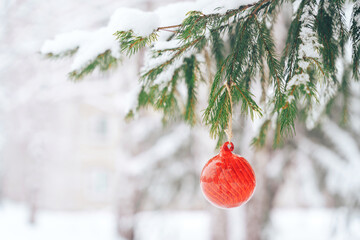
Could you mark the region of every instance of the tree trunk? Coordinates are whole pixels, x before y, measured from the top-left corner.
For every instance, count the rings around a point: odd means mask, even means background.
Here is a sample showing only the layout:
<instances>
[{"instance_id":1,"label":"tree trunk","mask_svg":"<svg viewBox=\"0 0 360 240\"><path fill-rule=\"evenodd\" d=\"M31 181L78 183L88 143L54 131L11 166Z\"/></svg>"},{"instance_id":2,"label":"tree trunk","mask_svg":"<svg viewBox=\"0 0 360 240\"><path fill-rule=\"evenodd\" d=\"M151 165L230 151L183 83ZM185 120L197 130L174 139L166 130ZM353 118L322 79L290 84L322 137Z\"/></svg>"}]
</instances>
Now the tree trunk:
<instances>
[{"instance_id":1,"label":"tree trunk","mask_svg":"<svg viewBox=\"0 0 360 240\"><path fill-rule=\"evenodd\" d=\"M31 203L30 207L29 222L31 225L35 225L36 222L37 208L36 204L32 203Z\"/></svg>"},{"instance_id":2,"label":"tree trunk","mask_svg":"<svg viewBox=\"0 0 360 240\"><path fill-rule=\"evenodd\" d=\"M265 167L268 160L267 151L260 151L254 155L253 164L254 162L254 167L256 174L256 179L257 183L255 191L253 196L251 200L247 203L246 208L246 240L262 240L262 234L265 223L264 222L264 215L269 213L270 210L267 205L266 196L267 193L266 188L266 181Z\"/></svg>"},{"instance_id":3,"label":"tree trunk","mask_svg":"<svg viewBox=\"0 0 360 240\"><path fill-rule=\"evenodd\" d=\"M227 217L227 213L225 210L216 208L212 206L211 205L210 213L212 217L211 218L211 229L212 233L211 234L211 240L227 240L228 238L228 227L227 229L228 224Z\"/></svg>"},{"instance_id":4,"label":"tree trunk","mask_svg":"<svg viewBox=\"0 0 360 240\"><path fill-rule=\"evenodd\" d=\"M269 164L273 158L279 158L279 156L273 157L274 153L273 148L269 147L257 152L254 156L254 167L256 174L256 178L257 184L253 198L248 203L246 206L246 219L247 223L246 232L246 240L263 240L268 238L264 235L264 231L268 226L270 219L270 214L274 207L274 201L277 193L283 183L283 177L291 165L291 148L281 156L283 158L283 165L280 176L274 177L270 177L267 171L267 164Z\"/></svg>"}]
</instances>

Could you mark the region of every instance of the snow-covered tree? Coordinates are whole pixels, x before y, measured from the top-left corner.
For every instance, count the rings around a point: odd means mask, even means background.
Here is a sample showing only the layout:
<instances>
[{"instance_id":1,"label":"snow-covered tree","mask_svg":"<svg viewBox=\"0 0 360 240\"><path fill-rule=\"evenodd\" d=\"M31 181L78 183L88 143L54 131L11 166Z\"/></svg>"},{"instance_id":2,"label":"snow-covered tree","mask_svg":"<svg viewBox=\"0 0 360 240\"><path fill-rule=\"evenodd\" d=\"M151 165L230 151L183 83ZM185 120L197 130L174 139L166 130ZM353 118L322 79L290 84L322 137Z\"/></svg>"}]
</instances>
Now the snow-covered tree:
<instances>
[{"instance_id":1,"label":"snow-covered tree","mask_svg":"<svg viewBox=\"0 0 360 240\"><path fill-rule=\"evenodd\" d=\"M253 143L260 146L264 144L266 134L270 128L274 129L274 146L281 145L283 136L293 135L297 116L304 115L298 119L306 121L310 128L316 125L323 113L327 102L337 93L340 82L337 76L348 42L352 47L352 75L355 80L359 77L359 17L360 12L358 3L352 5L351 28L345 21L344 5L352 3L341 0L337 1L317 1L313 0L293 1L276 0L248 1L239 0L227 1L215 1L200 0L193 2L183 2L161 7L151 12L146 12L135 9L121 8L114 13L108 25L92 32L86 31L77 31L60 35L44 44L41 52L50 57L74 56L70 77L80 79L96 69L106 71L116 65L124 55L131 56L144 47L148 47L141 73L141 87L135 107L127 116L134 116L134 111L150 105L163 112L164 120L180 117L192 126L198 121L197 93L203 84L210 88L208 103L203 114L203 122L208 125L211 136L223 139L225 130L232 115L229 92L232 96L234 108L240 104L240 113L262 118L263 122ZM283 49L276 49L273 33L279 10L291 1L294 9L291 23L287 31L287 39ZM257 93L253 89L257 83L262 87Z\"/></svg>"}]
</instances>

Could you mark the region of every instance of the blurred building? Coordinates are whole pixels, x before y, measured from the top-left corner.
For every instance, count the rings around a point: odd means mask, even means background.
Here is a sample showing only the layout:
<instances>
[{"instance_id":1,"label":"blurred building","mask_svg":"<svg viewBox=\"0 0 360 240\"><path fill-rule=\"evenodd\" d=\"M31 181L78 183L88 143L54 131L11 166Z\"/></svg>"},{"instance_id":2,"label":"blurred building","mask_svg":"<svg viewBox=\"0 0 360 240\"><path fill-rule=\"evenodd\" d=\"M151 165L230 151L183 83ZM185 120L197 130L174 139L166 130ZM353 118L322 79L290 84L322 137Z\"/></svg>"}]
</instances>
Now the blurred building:
<instances>
[{"instance_id":1,"label":"blurred building","mask_svg":"<svg viewBox=\"0 0 360 240\"><path fill-rule=\"evenodd\" d=\"M3 164L2 185L3 196L17 201L33 203L42 208L59 209L90 209L112 205L114 201L116 163L118 156L120 136L120 130L119 126L121 119L117 111L111 107L107 109L96 103L107 98L111 98L111 95L94 97L95 104L80 95L72 97L64 101L48 103L39 101L29 102L22 107L11 110L12 119L6 123L7 140L2 153ZM95 82L96 86L100 83L106 86L109 82ZM25 119L20 116L31 116L31 119Z\"/></svg>"}]
</instances>

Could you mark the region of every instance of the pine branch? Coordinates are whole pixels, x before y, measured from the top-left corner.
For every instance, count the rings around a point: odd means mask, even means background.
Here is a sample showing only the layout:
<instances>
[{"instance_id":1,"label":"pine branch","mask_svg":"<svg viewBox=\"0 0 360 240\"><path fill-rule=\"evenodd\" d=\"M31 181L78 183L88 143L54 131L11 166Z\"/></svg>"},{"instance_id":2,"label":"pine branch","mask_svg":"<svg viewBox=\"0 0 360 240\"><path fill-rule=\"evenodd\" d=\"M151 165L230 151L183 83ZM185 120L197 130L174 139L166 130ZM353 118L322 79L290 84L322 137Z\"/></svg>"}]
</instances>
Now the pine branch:
<instances>
[{"instance_id":1,"label":"pine branch","mask_svg":"<svg viewBox=\"0 0 360 240\"><path fill-rule=\"evenodd\" d=\"M338 47L337 42L334 38L334 30L335 26L334 25L335 21L333 17L330 12L327 11L329 10L324 8L325 0L321 0L319 6L318 14L317 14L314 26L317 30L319 43L321 44L320 51L323 61L324 66L328 72L335 73L335 60L338 54ZM327 2L326 0L326 4L328 4Z\"/></svg>"},{"instance_id":2,"label":"pine branch","mask_svg":"<svg viewBox=\"0 0 360 240\"><path fill-rule=\"evenodd\" d=\"M266 120L261 126L259 133L257 136L258 137L253 138L252 143L252 145L258 148L259 148L263 147L266 141L266 137L270 126L271 122L270 120Z\"/></svg>"},{"instance_id":3,"label":"pine branch","mask_svg":"<svg viewBox=\"0 0 360 240\"><path fill-rule=\"evenodd\" d=\"M227 58L221 65L216 73L213 81L211 87L209 99L213 99L215 95L218 91L219 87L223 82L224 72L225 74L225 69L229 59L229 57L227 57Z\"/></svg>"},{"instance_id":4,"label":"pine branch","mask_svg":"<svg viewBox=\"0 0 360 240\"><path fill-rule=\"evenodd\" d=\"M203 114L203 121L204 121L206 125L210 125L210 136L214 138L220 134L226 127L228 122L228 118L230 114L230 107L227 100L227 95L225 86L222 86L217 92L213 98L209 99L209 103Z\"/></svg>"},{"instance_id":5,"label":"pine branch","mask_svg":"<svg viewBox=\"0 0 360 240\"><path fill-rule=\"evenodd\" d=\"M280 110L279 117L278 117L280 125L280 135L283 136L292 136L295 131L294 123L296 118L297 112L297 110L296 101L288 101L284 107Z\"/></svg>"},{"instance_id":6,"label":"pine branch","mask_svg":"<svg viewBox=\"0 0 360 240\"><path fill-rule=\"evenodd\" d=\"M155 109L164 111L163 112L163 121L166 122L170 119L175 117L179 112L178 100L177 99L175 95L177 85L179 78L181 67L174 72L172 79L168 82L167 86L162 89L159 94L159 96L156 101L154 105Z\"/></svg>"},{"instance_id":7,"label":"pine branch","mask_svg":"<svg viewBox=\"0 0 360 240\"><path fill-rule=\"evenodd\" d=\"M356 2L353 8L352 18L351 22L351 34L353 51L352 55L353 61L353 74L355 78L355 79L359 80L360 76L360 26L359 22L360 16L360 3Z\"/></svg>"},{"instance_id":8,"label":"pine branch","mask_svg":"<svg viewBox=\"0 0 360 240\"><path fill-rule=\"evenodd\" d=\"M350 66L346 66L344 72L342 79L341 85L338 87L340 88L339 91L341 94L343 98L342 111L340 124L345 127L348 123L349 115L348 105L349 107L350 89L350 85L351 73L350 75L351 70Z\"/></svg>"},{"instance_id":9,"label":"pine branch","mask_svg":"<svg viewBox=\"0 0 360 240\"><path fill-rule=\"evenodd\" d=\"M58 54L50 53L52 52L45 54L46 59L47 58L52 59L58 59L66 57L71 57L75 54L76 54L79 48L80 47L76 47L76 48L65 51Z\"/></svg>"},{"instance_id":10,"label":"pine branch","mask_svg":"<svg viewBox=\"0 0 360 240\"><path fill-rule=\"evenodd\" d=\"M218 69L219 68L222 66L222 62L224 61L224 42L222 38L220 37L220 33L217 31L211 31L212 48L212 52L214 55Z\"/></svg>"},{"instance_id":11,"label":"pine branch","mask_svg":"<svg viewBox=\"0 0 360 240\"><path fill-rule=\"evenodd\" d=\"M201 42L204 38L204 36L202 36L182 46L175 49L174 54L168 60L156 67L146 72L142 75L142 78L148 80L153 80L171 64L178 58L180 57L187 51L194 47Z\"/></svg>"},{"instance_id":12,"label":"pine branch","mask_svg":"<svg viewBox=\"0 0 360 240\"><path fill-rule=\"evenodd\" d=\"M268 67L269 67L270 74L274 80L274 84L277 88L276 92L279 97L282 93L282 86L283 88L282 78L280 74L282 71L280 63L275 56L275 45L272 37L269 30L265 25L265 23L264 22L261 26L256 17L254 18L256 18L255 22L259 30L259 34L263 47L265 50L267 54Z\"/></svg>"},{"instance_id":13,"label":"pine branch","mask_svg":"<svg viewBox=\"0 0 360 240\"><path fill-rule=\"evenodd\" d=\"M125 52L126 54L130 56L136 53L141 49L146 46L148 46L152 43L157 40L158 36L157 31L155 31L148 36L144 37L139 36L135 36L132 30L128 31L118 31L114 34L119 42L121 47L121 52Z\"/></svg>"},{"instance_id":14,"label":"pine branch","mask_svg":"<svg viewBox=\"0 0 360 240\"><path fill-rule=\"evenodd\" d=\"M184 118L185 116L185 121L189 123L190 125L194 125L196 121L195 113L196 97L196 90L195 92L197 78L195 73L196 69L196 60L194 56L190 58L185 59L184 69L185 77L185 82L187 86L188 90L188 93L186 107Z\"/></svg>"},{"instance_id":15,"label":"pine branch","mask_svg":"<svg viewBox=\"0 0 360 240\"><path fill-rule=\"evenodd\" d=\"M339 47L343 56L344 56L345 52L345 45L346 43L349 39L349 32L346 26L346 22L344 10L345 0L338 0L336 1L331 1L330 4L330 9L333 13L335 17L334 18L334 22L333 26L334 26L338 36Z\"/></svg>"},{"instance_id":16,"label":"pine branch","mask_svg":"<svg viewBox=\"0 0 360 240\"><path fill-rule=\"evenodd\" d=\"M339 70L336 64L345 57L345 46L351 35L352 43L352 72L356 79L360 79L360 2L354 3L350 32L346 25L344 10L345 0L300 0L298 8L292 19L284 49L280 60L276 53L275 43L273 35L273 27L283 2L295 2L288 0L259 0L259 1L220 13L203 14L199 11L190 11L181 24L156 28L147 36L135 36L133 30L115 32L122 53L131 56L143 48L149 47L151 56L142 73L142 89L139 94L137 107L127 115L132 116L135 110L150 106L162 112L164 121L179 115L190 125L194 125L196 121L197 88L205 73L200 55L205 55L206 67L216 66L215 76L209 81L210 89L208 104L203 114L203 121L210 127L210 135L221 141L225 138L224 131L231 116L231 109L229 96L224 86L224 82L229 83L233 105L241 104L241 114L249 114L252 120L256 115L262 117L262 111L256 102L251 89L259 78L261 85L261 101L265 106L265 119L257 137L253 141L254 146L263 146L273 122L276 126L274 134L274 146L282 145L284 137L295 135L295 120L303 121L310 118L312 110L316 110L319 99L329 107L333 99L321 99L319 90L323 85L328 89L336 89L337 93L342 93L344 104L342 115L346 123L350 77L348 69L340 84L336 84ZM106 71L120 60L108 50L99 55L85 66L70 73L71 78L79 79L97 69ZM178 46L159 50L152 44L158 40L159 31L168 31L172 33L169 41L175 40ZM49 53L48 56L53 58L69 56L77 54L77 48L56 55ZM187 89L186 99L177 92L178 84L183 80ZM207 75L212 77L213 73Z\"/></svg>"},{"instance_id":17,"label":"pine branch","mask_svg":"<svg viewBox=\"0 0 360 240\"><path fill-rule=\"evenodd\" d=\"M303 14L304 9L306 5L310 4L310 0L303 0L300 4L297 11L295 19L292 22L289 29L288 36L285 47L282 59L282 65L286 66L285 73L286 78L285 85L285 90L286 88L288 83L292 77L296 67L296 60L298 56L299 47L302 42L301 37L300 39L300 34L302 27L302 23L300 19Z\"/></svg>"},{"instance_id":18,"label":"pine branch","mask_svg":"<svg viewBox=\"0 0 360 240\"><path fill-rule=\"evenodd\" d=\"M242 88L236 81L234 86L236 91L237 90L240 94L242 102L242 113L250 113L251 119L254 119L255 115L262 117L261 109L252 98L253 95L246 89L242 89Z\"/></svg>"},{"instance_id":19,"label":"pine branch","mask_svg":"<svg viewBox=\"0 0 360 240\"><path fill-rule=\"evenodd\" d=\"M84 67L79 70L75 70L69 73L69 77L72 79L76 80L80 80L85 76L91 73L96 69L98 68L99 70L104 72L110 70L108 69L113 68L117 66L118 59L112 56L111 52L112 51L108 50L103 53L99 55L93 60Z\"/></svg>"}]
</instances>

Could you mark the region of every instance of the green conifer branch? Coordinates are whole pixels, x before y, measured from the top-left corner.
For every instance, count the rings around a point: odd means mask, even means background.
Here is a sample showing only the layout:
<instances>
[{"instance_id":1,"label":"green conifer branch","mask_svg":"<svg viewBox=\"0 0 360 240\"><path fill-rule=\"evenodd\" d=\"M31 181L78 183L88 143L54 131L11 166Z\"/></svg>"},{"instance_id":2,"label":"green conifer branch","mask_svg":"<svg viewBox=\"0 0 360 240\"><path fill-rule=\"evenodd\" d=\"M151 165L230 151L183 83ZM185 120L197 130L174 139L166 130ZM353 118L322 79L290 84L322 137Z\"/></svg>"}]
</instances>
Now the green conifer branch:
<instances>
[{"instance_id":1,"label":"green conifer branch","mask_svg":"<svg viewBox=\"0 0 360 240\"><path fill-rule=\"evenodd\" d=\"M345 53L345 45L346 43L349 39L349 31L347 30L344 9L343 11L345 4L346 0L337 0L335 1L330 1L330 9L334 16L333 28L334 26L336 33L335 35L338 35L339 49L340 47L341 53L343 56Z\"/></svg>"},{"instance_id":2,"label":"green conifer branch","mask_svg":"<svg viewBox=\"0 0 360 240\"><path fill-rule=\"evenodd\" d=\"M180 70L182 69L178 68L174 73L172 78L162 90L160 90L159 96L156 101L154 107L155 105L155 109L162 110L163 112L163 121L166 122L170 119L171 119L175 118L179 111L178 101L175 95L176 91L177 84L180 76Z\"/></svg>"},{"instance_id":3,"label":"green conifer branch","mask_svg":"<svg viewBox=\"0 0 360 240\"><path fill-rule=\"evenodd\" d=\"M69 73L69 78L76 80L80 80L85 76L91 73L96 69L98 68L99 70L103 72L107 71L111 68L113 68L117 66L118 61L119 60L112 56L112 55L110 50L108 50L103 53L99 55L93 60L84 67L79 70L75 70Z\"/></svg>"},{"instance_id":4,"label":"green conifer branch","mask_svg":"<svg viewBox=\"0 0 360 240\"><path fill-rule=\"evenodd\" d=\"M46 57L50 59L57 59L67 57L71 57L75 54L76 54L79 48L80 47L76 47L76 48L68 50L65 51L58 54L50 53L45 54L45 58Z\"/></svg>"},{"instance_id":5,"label":"green conifer branch","mask_svg":"<svg viewBox=\"0 0 360 240\"><path fill-rule=\"evenodd\" d=\"M188 50L194 47L201 42L204 38L204 36L200 36L192 41L187 43L184 45L175 49L174 48L174 52L170 59L169 59L163 63L156 67L142 74L142 78L146 80L150 80L151 81L155 79L161 73L171 64L178 58L182 56L182 54L186 52Z\"/></svg>"},{"instance_id":6,"label":"green conifer branch","mask_svg":"<svg viewBox=\"0 0 360 240\"><path fill-rule=\"evenodd\" d=\"M297 60L299 48L302 41L300 37L300 33L302 28L302 23L300 19L303 13L304 9L306 5L310 4L310 0L303 0L300 4L296 13L296 17L295 18L292 22L289 29L288 34L287 40L285 46L283 55L282 60L282 66L286 66L285 73L286 78L285 81L285 90L286 88L288 83L292 77L296 67Z\"/></svg>"},{"instance_id":7,"label":"green conifer branch","mask_svg":"<svg viewBox=\"0 0 360 240\"><path fill-rule=\"evenodd\" d=\"M242 106L241 109L242 113L246 114L249 113L251 117L251 119L254 119L255 116L262 116L261 109L256 103L253 99L252 96L253 96L250 91L249 91L245 88L243 88L239 85L237 81L235 81L235 83L234 88L239 92L241 97L240 98L242 102Z\"/></svg>"},{"instance_id":8,"label":"green conifer branch","mask_svg":"<svg viewBox=\"0 0 360 240\"><path fill-rule=\"evenodd\" d=\"M342 81L339 87L340 88L339 91L341 94L343 99L342 110L341 118L340 123L342 126L346 126L348 122L349 117L349 113L348 109L350 96L350 85L351 75L351 71L349 66L346 66L344 72L342 79Z\"/></svg>"},{"instance_id":9,"label":"green conifer branch","mask_svg":"<svg viewBox=\"0 0 360 240\"><path fill-rule=\"evenodd\" d=\"M259 34L261 42L262 47L265 51L267 53L266 55L268 67L269 67L270 75L273 79L273 82L276 87L276 91L278 97L282 94L283 81L280 73L282 73L281 65L277 58L276 59L275 49L275 45L269 29L265 26L264 22L261 26L257 19L256 18L255 23L259 30Z\"/></svg>"},{"instance_id":10,"label":"green conifer branch","mask_svg":"<svg viewBox=\"0 0 360 240\"><path fill-rule=\"evenodd\" d=\"M113 34L115 35L117 40L119 41L121 49L121 52L123 52L130 56L138 52L138 51L146 46L150 46L150 44L156 41L158 37L158 35L157 31L154 31L149 35L145 37L139 36L135 36L132 30L129 31L117 31L117 32Z\"/></svg>"},{"instance_id":11,"label":"green conifer branch","mask_svg":"<svg viewBox=\"0 0 360 240\"><path fill-rule=\"evenodd\" d=\"M185 59L184 69L185 77L185 81L188 91L187 101L185 111L184 118L185 116L185 121L189 123L190 125L194 125L196 122L195 112L196 100L196 83L197 79L196 72L196 67L197 63L194 55L189 58Z\"/></svg>"},{"instance_id":12,"label":"green conifer branch","mask_svg":"<svg viewBox=\"0 0 360 240\"><path fill-rule=\"evenodd\" d=\"M214 138L216 138L226 127L228 122L228 118L230 113L230 109L228 105L227 98L227 94L225 86L224 85L220 87L215 95L212 99L209 99L209 103L203 114L203 119L206 125L210 125L210 136Z\"/></svg>"},{"instance_id":13,"label":"green conifer branch","mask_svg":"<svg viewBox=\"0 0 360 240\"><path fill-rule=\"evenodd\" d=\"M215 59L216 60L217 68L219 68L221 67L224 60L224 42L220 35L220 32L216 31L211 31L211 37L212 45L213 47L211 48Z\"/></svg>"},{"instance_id":14,"label":"green conifer branch","mask_svg":"<svg viewBox=\"0 0 360 240\"><path fill-rule=\"evenodd\" d=\"M171 39L179 40L179 46L160 50L151 49L153 58L164 58L163 62L144 71L142 75L142 89L138 96L138 106L128 114L133 115L135 110L150 106L163 112L164 121L180 114L184 120L191 125L196 123L197 88L201 79L211 74L203 74L202 62L198 60L198 54L206 54L206 66L216 66L214 79L205 82L210 84L208 105L203 114L203 122L209 126L211 136L223 140L225 136L224 131L231 116L231 110L228 94L223 82L229 82L234 106L239 106L242 114L249 114L252 119L256 116L262 117L262 110L255 100L251 87L259 80L261 84L261 102L264 106L266 118L259 130L259 135L252 140L255 146L265 145L266 135L274 125L274 146L282 145L284 137L295 134L295 121L298 116L307 114L315 105L318 100L317 88L320 82L325 85L337 78L337 61L343 61L345 46L351 36L352 44L352 61L349 65L352 69L353 77L360 79L360 4L355 1L350 30L345 23L344 8L346 0L301 0L292 20L281 58L276 53L273 31L273 24L282 5L287 0L258 0L260 1L221 13L204 14L198 11L190 11L180 25L158 27L148 36L135 36L133 30L115 32L122 53L131 56L144 47L151 47L158 37L159 31L172 31ZM120 61L107 50L82 68L70 73L71 78L79 79L96 69L106 71ZM339 86L337 91L342 93L344 98L343 121L346 123L350 76L348 69ZM187 95L185 100L178 95L178 86L183 80L187 90ZM61 57L75 55L78 48L56 55L49 54L49 57ZM310 53L307 47L311 48L319 56ZM274 95L266 95L270 87ZM328 108L334 100L330 99ZM164 74L168 79L163 80Z\"/></svg>"},{"instance_id":15,"label":"green conifer branch","mask_svg":"<svg viewBox=\"0 0 360 240\"><path fill-rule=\"evenodd\" d=\"M259 148L263 147L266 141L267 134L270 126L271 124L271 120L267 120L261 125L259 133L256 137L254 137L252 141L252 145L258 148Z\"/></svg>"},{"instance_id":16,"label":"green conifer branch","mask_svg":"<svg viewBox=\"0 0 360 240\"><path fill-rule=\"evenodd\" d=\"M350 28L351 34L353 51L352 55L353 61L353 74L355 78L355 79L359 80L360 76L360 26L359 22L360 16L360 6L359 2L356 2L353 9L351 24L351 30Z\"/></svg>"}]
</instances>

